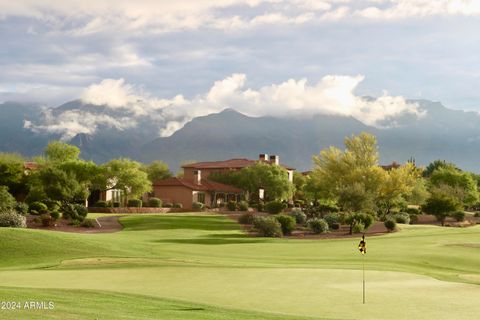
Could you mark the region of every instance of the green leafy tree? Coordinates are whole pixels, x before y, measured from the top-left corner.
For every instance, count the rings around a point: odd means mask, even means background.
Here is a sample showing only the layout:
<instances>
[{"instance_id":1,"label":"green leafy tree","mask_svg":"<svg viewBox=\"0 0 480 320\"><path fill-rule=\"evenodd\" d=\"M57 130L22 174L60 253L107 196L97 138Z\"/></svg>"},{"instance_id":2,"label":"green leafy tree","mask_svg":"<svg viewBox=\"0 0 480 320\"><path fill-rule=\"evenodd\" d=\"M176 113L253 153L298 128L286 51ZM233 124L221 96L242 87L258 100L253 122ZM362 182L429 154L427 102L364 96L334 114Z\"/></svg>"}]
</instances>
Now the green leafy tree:
<instances>
[{"instance_id":1,"label":"green leafy tree","mask_svg":"<svg viewBox=\"0 0 480 320\"><path fill-rule=\"evenodd\" d=\"M317 191L317 196L326 199L335 200L344 210L353 211L361 210L364 211L372 211L374 208L375 200L378 193L380 184L384 179L385 173L383 169L378 166L379 155L375 136L365 133L359 135L350 137L345 139L346 150L342 151L334 147L321 151L320 155L313 157L315 168L311 175L312 180L311 185L315 187Z\"/></svg>"},{"instance_id":2,"label":"green leafy tree","mask_svg":"<svg viewBox=\"0 0 480 320\"><path fill-rule=\"evenodd\" d=\"M59 201L65 204L80 201L84 201L88 195L88 189L83 185L78 182L74 174L66 172L56 167L47 166L38 170L37 175L37 182L43 187L43 191L49 199Z\"/></svg>"},{"instance_id":3,"label":"green leafy tree","mask_svg":"<svg viewBox=\"0 0 480 320\"><path fill-rule=\"evenodd\" d=\"M422 211L435 216L438 221L441 222L442 226L444 225L446 217L448 217L449 213L460 210L462 209L462 205L460 201L455 197L451 196L441 193L433 193L432 195L426 202L422 207Z\"/></svg>"},{"instance_id":4,"label":"green leafy tree","mask_svg":"<svg viewBox=\"0 0 480 320\"><path fill-rule=\"evenodd\" d=\"M442 168L447 169L449 169L457 171L461 171L455 164L448 162L444 160L435 160L428 165L423 172L423 176L427 178L428 178L437 170Z\"/></svg>"},{"instance_id":5,"label":"green leafy tree","mask_svg":"<svg viewBox=\"0 0 480 320\"><path fill-rule=\"evenodd\" d=\"M139 197L145 193L151 191L152 185L148 177L147 173L142 170L142 165L138 162L127 159L114 159L102 165L102 168L105 185L107 189L118 189L123 190L127 200L132 197Z\"/></svg>"},{"instance_id":6,"label":"green leafy tree","mask_svg":"<svg viewBox=\"0 0 480 320\"><path fill-rule=\"evenodd\" d=\"M44 153L48 162L56 162L56 163L74 160L77 160L81 150L77 147L60 141L51 141L47 146L44 151Z\"/></svg>"},{"instance_id":7,"label":"green leafy tree","mask_svg":"<svg viewBox=\"0 0 480 320\"><path fill-rule=\"evenodd\" d=\"M24 163L25 161L22 156L12 153L0 153L0 185L8 186L10 194L17 195L24 193L28 191L26 178L24 172Z\"/></svg>"},{"instance_id":8,"label":"green leafy tree","mask_svg":"<svg viewBox=\"0 0 480 320\"><path fill-rule=\"evenodd\" d=\"M143 167L143 169L147 174L149 179L153 184L153 182L165 179L171 177L172 175L167 164L161 161L157 160L158 161L154 161L147 165Z\"/></svg>"},{"instance_id":9,"label":"green leafy tree","mask_svg":"<svg viewBox=\"0 0 480 320\"><path fill-rule=\"evenodd\" d=\"M429 180L431 192L441 193L453 196L457 198L459 202L466 206L470 206L477 203L479 199L479 194L476 181L470 173L459 171L451 167L445 168L445 167L436 170L432 173Z\"/></svg>"},{"instance_id":10,"label":"green leafy tree","mask_svg":"<svg viewBox=\"0 0 480 320\"><path fill-rule=\"evenodd\" d=\"M294 200L305 200L306 198L305 192L305 188L307 184L307 176L299 172L295 171L294 170L293 177L293 183L295 187Z\"/></svg>"},{"instance_id":11,"label":"green leafy tree","mask_svg":"<svg viewBox=\"0 0 480 320\"><path fill-rule=\"evenodd\" d=\"M6 210L7 209L13 209L16 203L15 198L9 193L8 188L7 186L0 186L0 211Z\"/></svg>"}]
</instances>

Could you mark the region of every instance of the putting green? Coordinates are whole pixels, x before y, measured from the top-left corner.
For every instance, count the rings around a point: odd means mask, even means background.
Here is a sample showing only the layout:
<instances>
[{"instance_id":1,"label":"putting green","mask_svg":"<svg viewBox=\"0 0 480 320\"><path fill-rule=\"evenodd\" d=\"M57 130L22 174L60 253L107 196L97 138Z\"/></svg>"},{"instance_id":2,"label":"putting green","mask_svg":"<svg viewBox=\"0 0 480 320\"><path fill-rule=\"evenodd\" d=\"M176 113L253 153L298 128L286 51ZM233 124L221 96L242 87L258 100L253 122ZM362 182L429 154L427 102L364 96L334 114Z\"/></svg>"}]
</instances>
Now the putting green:
<instances>
[{"instance_id":1,"label":"putting green","mask_svg":"<svg viewBox=\"0 0 480 320\"><path fill-rule=\"evenodd\" d=\"M166 266L157 268L115 269L9 271L1 273L0 282L5 286L66 289L80 289L110 291L146 295L161 298L169 298L222 307L247 310L340 319L452 319L452 311L455 315L455 319L474 319L480 312L480 286L441 281L428 277L398 272L367 271L367 304L362 306L362 271L348 270L281 268L253 268L175 267Z\"/></svg>"}]
</instances>

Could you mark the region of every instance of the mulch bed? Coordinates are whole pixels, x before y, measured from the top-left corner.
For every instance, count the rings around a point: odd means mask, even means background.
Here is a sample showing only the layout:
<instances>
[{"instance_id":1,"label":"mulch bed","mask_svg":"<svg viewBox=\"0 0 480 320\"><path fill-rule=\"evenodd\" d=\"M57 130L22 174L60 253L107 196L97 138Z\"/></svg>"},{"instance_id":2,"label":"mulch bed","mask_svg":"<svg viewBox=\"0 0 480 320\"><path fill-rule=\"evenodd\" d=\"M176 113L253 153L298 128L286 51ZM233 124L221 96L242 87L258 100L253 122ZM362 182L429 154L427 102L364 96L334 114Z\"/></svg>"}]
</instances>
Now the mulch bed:
<instances>
[{"instance_id":1,"label":"mulch bed","mask_svg":"<svg viewBox=\"0 0 480 320\"><path fill-rule=\"evenodd\" d=\"M96 218L100 225L92 228L89 228L78 226L69 225L69 221L61 218L57 220L53 226L45 227L40 223L34 222L34 219L39 216L28 215L27 218L27 228L34 229L68 232L79 233L110 233L119 231L123 229L123 227L118 220L120 216L112 216L102 217Z\"/></svg>"}]
</instances>

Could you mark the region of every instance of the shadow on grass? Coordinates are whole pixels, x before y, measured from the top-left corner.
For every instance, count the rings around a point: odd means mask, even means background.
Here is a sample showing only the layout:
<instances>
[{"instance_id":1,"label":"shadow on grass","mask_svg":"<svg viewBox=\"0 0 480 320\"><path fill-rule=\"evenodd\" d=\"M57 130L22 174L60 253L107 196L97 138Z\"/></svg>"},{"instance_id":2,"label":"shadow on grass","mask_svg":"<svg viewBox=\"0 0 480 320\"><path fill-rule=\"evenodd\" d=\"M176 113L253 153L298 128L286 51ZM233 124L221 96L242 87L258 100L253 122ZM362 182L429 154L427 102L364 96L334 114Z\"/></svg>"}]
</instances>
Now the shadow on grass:
<instances>
[{"instance_id":1,"label":"shadow on grass","mask_svg":"<svg viewBox=\"0 0 480 320\"><path fill-rule=\"evenodd\" d=\"M130 216L121 220L121 221L125 228L124 231L168 230L181 229L218 231L225 230L240 230L239 225L227 218L222 216Z\"/></svg>"}]
</instances>

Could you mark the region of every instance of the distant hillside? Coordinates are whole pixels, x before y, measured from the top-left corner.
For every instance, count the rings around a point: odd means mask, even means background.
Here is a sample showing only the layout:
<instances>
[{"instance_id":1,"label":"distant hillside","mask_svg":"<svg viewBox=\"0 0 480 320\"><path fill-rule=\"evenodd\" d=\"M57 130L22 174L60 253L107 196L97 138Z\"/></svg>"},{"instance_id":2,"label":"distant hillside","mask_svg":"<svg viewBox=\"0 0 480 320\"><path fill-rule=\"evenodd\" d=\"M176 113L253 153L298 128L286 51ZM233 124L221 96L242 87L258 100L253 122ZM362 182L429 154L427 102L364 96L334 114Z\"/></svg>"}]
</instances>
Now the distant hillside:
<instances>
[{"instance_id":1,"label":"distant hillside","mask_svg":"<svg viewBox=\"0 0 480 320\"><path fill-rule=\"evenodd\" d=\"M370 127L351 117L328 115L314 115L304 118L249 117L230 109L225 110L221 113L195 118L169 137L158 138L159 124L146 120L122 130L111 126L100 124L94 134L79 133L67 142L80 146L83 158L101 162L118 157L129 157L145 162L149 162L158 159L166 161L175 172L182 160L214 160L238 157L256 158L259 153L278 154L282 162L302 170L311 169L311 157L330 145L342 147L344 137L364 131L377 135L382 163L388 163L392 161L404 162L411 157L415 158L418 164L427 164L434 159L443 159L454 162L464 169L480 172L480 123L480 116L475 112L467 112L448 109L439 103L425 100L412 101L417 102L426 114L420 118L397 118L384 120L385 129ZM60 134L36 133L24 128L24 120L36 122L43 121L39 106L12 103L0 104L0 151L16 151L28 156L39 154L49 140L58 139ZM87 111L100 116L124 112L99 106L86 105L79 101L72 101L52 110L51 114L55 117L69 111ZM128 113L120 115L128 120Z\"/></svg>"}]
</instances>

